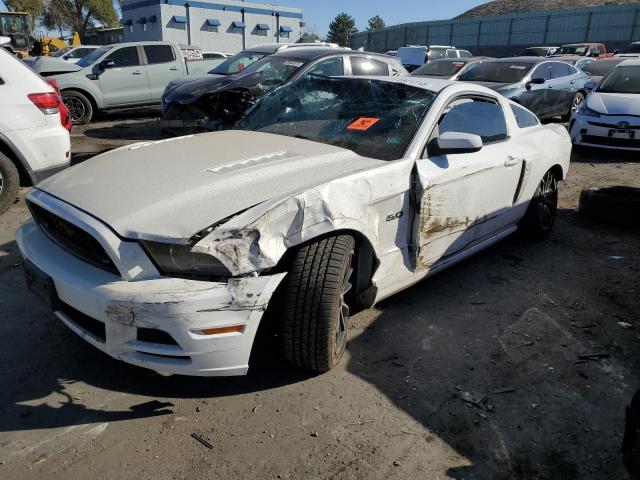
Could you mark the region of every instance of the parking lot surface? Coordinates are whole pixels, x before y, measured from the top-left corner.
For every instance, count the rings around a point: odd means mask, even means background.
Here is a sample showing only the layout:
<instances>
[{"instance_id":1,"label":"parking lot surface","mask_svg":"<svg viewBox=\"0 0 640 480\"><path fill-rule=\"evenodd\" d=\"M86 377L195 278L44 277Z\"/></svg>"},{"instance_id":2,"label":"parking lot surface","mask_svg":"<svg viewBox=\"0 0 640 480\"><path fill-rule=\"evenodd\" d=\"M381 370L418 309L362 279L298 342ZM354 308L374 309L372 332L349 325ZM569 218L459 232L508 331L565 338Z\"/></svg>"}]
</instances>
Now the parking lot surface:
<instances>
[{"instance_id":1,"label":"parking lot surface","mask_svg":"<svg viewBox=\"0 0 640 480\"><path fill-rule=\"evenodd\" d=\"M636 156L606 151L574 152L568 180L561 185L560 209L555 229L546 241L536 244L512 237L352 318L347 356L337 368L320 376L307 376L282 360L275 338L262 338L254 353L249 376L236 378L200 378L166 377L116 361L96 350L65 327L26 288L13 233L30 214L21 199L0 220L0 332L4 348L0 349L0 478L154 478L289 478L626 479L620 453L626 405L640 384L640 231L586 222L576 211L581 188L605 184L640 186L640 162ZM155 120L142 114L107 118L72 131L73 162L79 162L120 145L162 138Z\"/></svg>"}]
</instances>

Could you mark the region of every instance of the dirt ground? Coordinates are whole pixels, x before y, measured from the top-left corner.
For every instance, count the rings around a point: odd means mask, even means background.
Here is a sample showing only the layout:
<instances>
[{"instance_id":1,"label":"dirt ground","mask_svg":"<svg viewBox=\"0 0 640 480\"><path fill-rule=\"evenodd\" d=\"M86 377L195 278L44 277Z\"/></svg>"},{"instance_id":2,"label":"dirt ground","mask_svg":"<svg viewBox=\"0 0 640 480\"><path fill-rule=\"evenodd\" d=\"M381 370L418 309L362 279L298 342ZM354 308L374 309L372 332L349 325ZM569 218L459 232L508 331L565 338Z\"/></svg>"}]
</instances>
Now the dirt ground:
<instances>
[{"instance_id":1,"label":"dirt ground","mask_svg":"<svg viewBox=\"0 0 640 480\"><path fill-rule=\"evenodd\" d=\"M347 356L335 370L321 376L308 376L284 363L271 338L264 338L254 353L248 377L214 379L165 377L117 361L94 349L56 320L26 288L13 232L29 215L21 199L0 220L0 478L129 479L218 478L285 478L564 479L628 479L620 456L625 407L640 382L640 231L585 222L576 212L580 189L596 184L640 185L640 157L618 153L593 151L574 154L568 181L561 185L560 210L555 230L545 242L531 244L512 238L353 317ZM72 131L75 163L119 145L160 137L153 118L121 115ZM580 354L602 353L604 358L581 361ZM211 450L193 439L194 433L211 442Z\"/></svg>"}]
</instances>

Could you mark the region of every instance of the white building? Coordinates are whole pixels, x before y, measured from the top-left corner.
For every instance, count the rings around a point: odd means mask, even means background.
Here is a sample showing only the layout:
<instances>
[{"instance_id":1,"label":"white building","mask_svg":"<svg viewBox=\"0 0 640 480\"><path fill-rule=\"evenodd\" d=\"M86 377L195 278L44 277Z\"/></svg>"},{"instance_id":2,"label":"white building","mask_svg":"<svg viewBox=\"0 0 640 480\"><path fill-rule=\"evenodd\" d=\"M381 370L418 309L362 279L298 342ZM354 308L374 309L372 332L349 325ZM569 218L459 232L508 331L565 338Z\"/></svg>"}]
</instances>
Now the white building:
<instances>
[{"instance_id":1,"label":"white building","mask_svg":"<svg viewBox=\"0 0 640 480\"><path fill-rule=\"evenodd\" d=\"M300 39L304 25L302 9L232 0L123 0L122 7L124 41L160 40L198 46L205 51L219 51L234 53L248 47L264 43L291 43Z\"/></svg>"}]
</instances>

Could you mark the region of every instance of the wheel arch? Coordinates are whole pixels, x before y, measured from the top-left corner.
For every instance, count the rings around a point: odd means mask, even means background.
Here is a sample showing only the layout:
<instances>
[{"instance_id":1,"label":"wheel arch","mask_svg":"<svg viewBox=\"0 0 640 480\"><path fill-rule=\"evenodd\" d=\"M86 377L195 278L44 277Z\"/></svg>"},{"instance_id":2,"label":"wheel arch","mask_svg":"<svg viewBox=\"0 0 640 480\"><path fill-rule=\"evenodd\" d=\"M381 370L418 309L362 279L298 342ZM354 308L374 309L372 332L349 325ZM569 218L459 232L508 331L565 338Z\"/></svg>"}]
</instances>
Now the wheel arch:
<instances>
[{"instance_id":1,"label":"wheel arch","mask_svg":"<svg viewBox=\"0 0 640 480\"><path fill-rule=\"evenodd\" d=\"M553 173L557 180L564 180L565 178L565 173L561 165L559 164L554 164L549 170Z\"/></svg>"},{"instance_id":2,"label":"wheel arch","mask_svg":"<svg viewBox=\"0 0 640 480\"><path fill-rule=\"evenodd\" d=\"M354 237L356 244L354 255L353 298L354 307L356 311L368 308L374 305L377 292L377 287L373 284L372 280L375 273L380 264L380 260L374 247L370 239L366 234L356 229L347 227L321 233L305 239L303 242L290 246L282 257L278 266L278 270L285 271L291 260L292 255L298 250L311 243L319 241L325 238L333 236L348 235Z\"/></svg>"},{"instance_id":3,"label":"wheel arch","mask_svg":"<svg viewBox=\"0 0 640 480\"><path fill-rule=\"evenodd\" d=\"M90 102L95 113L101 110L101 107L99 106L94 94L83 88L73 86L75 87L70 87L61 89L61 93L67 92L71 92L71 91L79 93L85 96Z\"/></svg>"},{"instance_id":4,"label":"wheel arch","mask_svg":"<svg viewBox=\"0 0 640 480\"><path fill-rule=\"evenodd\" d=\"M9 158L13 162L17 169L20 177L20 184L24 186L31 186L36 185L37 181L25 157L20 152L18 148L6 137L0 133L0 152Z\"/></svg>"}]
</instances>

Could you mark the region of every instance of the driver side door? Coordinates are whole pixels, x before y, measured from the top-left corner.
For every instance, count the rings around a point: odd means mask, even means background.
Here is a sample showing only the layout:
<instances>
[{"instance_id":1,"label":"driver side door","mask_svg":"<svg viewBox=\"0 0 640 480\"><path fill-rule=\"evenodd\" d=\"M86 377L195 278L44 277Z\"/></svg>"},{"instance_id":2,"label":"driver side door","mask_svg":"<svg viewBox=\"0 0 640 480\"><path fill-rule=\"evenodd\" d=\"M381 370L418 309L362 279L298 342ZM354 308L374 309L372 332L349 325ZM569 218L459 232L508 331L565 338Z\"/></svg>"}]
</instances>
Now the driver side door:
<instances>
[{"instance_id":1,"label":"driver side door","mask_svg":"<svg viewBox=\"0 0 640 480\"><path fill-rule=\"evenodd\" d=\"M142 65L139 53L138 47L134 46L111 49L102 60L112 60L115 65L111 68L103 69L98 76L103 97L107 106L115 106L148 103L150 99L150 91L146 67Z\"/></svg>"},{"instance_id":2,"label":"driver side door","mask_svg":"<svg viewBox=\"0 0 640 480\"><path fill-rule=\"evenodd\" d=\"M540 78L545 80L545 83L539 84L530 83L528 89L525 89L518 99L521 104L539 117L543 117L549 114L550 94L550 87L551 73L549 63L544 63L537 66L530 75L530 79Z\"/></svg>"},{"instance_id":3,"label":"driver side door","mask_svg":"<svg viewBox=\"0 0 640 480\"><path fill-rule=\"evenodd\" d=\"M509 228L509 212L512 206L522 170L523 160L512 151L508 136L506 120L500 102L495 98L472 96L460 96L450 101L441 114L436 127L430 135L424 155L416 164L419 183L420 208L417 229L414 233L418 245L416 263L417 270L429 269ZM480 136L484 144L478 152L446 154L440 153L437 143L438 136L446 132L461 132Z\"/></svg>"}]
</instances>

